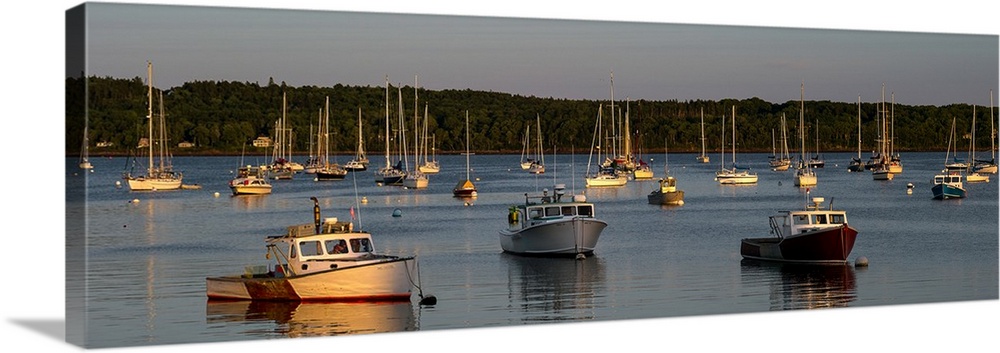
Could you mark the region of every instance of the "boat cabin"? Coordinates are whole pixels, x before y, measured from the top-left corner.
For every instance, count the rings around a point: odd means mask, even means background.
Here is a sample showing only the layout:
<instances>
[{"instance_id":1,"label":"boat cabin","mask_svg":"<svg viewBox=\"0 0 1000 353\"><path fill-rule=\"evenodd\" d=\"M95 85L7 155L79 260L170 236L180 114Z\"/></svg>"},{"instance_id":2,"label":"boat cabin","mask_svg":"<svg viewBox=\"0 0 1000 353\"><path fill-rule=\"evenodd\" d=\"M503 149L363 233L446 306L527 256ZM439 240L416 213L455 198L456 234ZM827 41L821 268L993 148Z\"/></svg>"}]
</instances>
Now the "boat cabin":
<instances>
[{"instance_id":1,"label":"boat cabin","mask_svg":"<svg viewBox=\"0 0 1000 353\"><path fill-rule=\"evenodd\" d=\"M960 185L962 181L962 177L960 173L951 173L947 174L934 175L933 183L935 185L943 184L954 185Z\"/></svg>"},{"instance_id":2,"label":"boat cabin","mask_svg":"<svg viewBox=\"0 0 1000 353\"><path fill-rule=\"evenodd\" d=\"M776 215L770 217L772 233L781 238L792 236L798 234L831 228L839 227L847 224L846 211L840 210L832 210L832 206L826 210L820 208L825 198L815 196L805 210L793 211L783 211Z\"/></svg>"},{"instance_id":3,"label":"boat cabin","mask_svg":"<svg viewBox=\"0 0 1000 353\"><path fill-rule=\"evenodd\" d=\"M586 202L585 195L576 195L569 201L563 201L564 187L560 184L556 186L554 195L550 196L547 189L543 189L542 195L530 196L525 193L525 204L511 208L508 217L510 229L519 229L550 222L578 217L591 218L595 217L594 204Z\"/></svg>"},{"instance_id":4,"label":"boat cabin","mask_svg":"<svg viewBox=\"0 0 1000 353\"><path fill-rule=\"evenodd\" d=\"M341 267L354 266L343 262L353 262L374 258L374 250L371 234L353 230L353 222L338 222L336 218L328 218L320 225L318 233L315 224L307 224L288 226L286 234L268 237L268 256L275 256L280 265L274 269L276 273L281 272L290 275L301 275L316 272L320 272Z\"/></svg>"},{"instance_id":5,"label":"boat cabin","mask_svg":"<svg viewBox=\"0 0 1000 353\"><path fill-rule=\"evenodd\" d=\"M667 176L669 177L659 180L660 189L660 193L667 193L676 191L676 178Z\"/></svg>"}]
</instances>

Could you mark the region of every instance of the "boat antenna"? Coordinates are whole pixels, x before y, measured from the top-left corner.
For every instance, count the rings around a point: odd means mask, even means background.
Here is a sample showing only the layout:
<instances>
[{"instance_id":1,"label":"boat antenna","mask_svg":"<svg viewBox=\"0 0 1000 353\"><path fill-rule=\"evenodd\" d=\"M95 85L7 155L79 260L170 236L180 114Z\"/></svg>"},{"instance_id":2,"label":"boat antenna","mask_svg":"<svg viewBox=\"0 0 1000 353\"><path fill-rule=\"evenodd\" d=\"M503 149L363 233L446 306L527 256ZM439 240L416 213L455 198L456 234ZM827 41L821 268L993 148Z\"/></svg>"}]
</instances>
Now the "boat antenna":
<instances>
[{"instance_id":1,"label":"boat antenna","mask_svg":"<svg viewBox=\"0 0 1000 353\"><path fill-rule=\"evenodd\" d=\"M315 229L316 234L320 234L321 216L320 207L318 203L318 199L315 197L309 197L314 203L313 214Z\"/></svg>"},{"instance_id":2,"label":"boat antenna","mask_svg":"<svg viewBox=\"0 0 1000 353\"><path fill-rule=\"evenodd\" d=\"M355 198L355 209L357 209L357 231L361 231L362 227L359 198L358 196L357 179L356 172L352 172L352 178L354 186ZM352 219L354 215L354 212L351 212Z\"/></svg>"}]
</instances>

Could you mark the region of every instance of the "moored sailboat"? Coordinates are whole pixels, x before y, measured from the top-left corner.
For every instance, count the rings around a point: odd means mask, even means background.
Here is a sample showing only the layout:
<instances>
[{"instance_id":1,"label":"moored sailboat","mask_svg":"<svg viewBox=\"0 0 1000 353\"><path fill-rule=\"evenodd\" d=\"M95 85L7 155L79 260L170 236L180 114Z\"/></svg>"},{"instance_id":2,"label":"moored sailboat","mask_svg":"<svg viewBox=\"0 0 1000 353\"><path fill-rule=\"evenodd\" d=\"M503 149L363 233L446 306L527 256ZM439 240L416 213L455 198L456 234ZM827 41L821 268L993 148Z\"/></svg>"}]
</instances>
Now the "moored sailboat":
<instances>
[{"instance_id":1,"label":"moored sailboat","mask_svg":"<svg viewBox=\"0 0 1000 353\"><path fill-rule=\"evenodd\" d=\"M147 62L148 88L148 111L147 115L148 133L146 142L147 146L148 162L145 175L134 175L130 172L126 172L123 176L130 190L137 191L176 190L181 188L183 177L182 173L173 171L172 164L169 160L170 157L168 143L166 136L165 117L163 110L163 104L162 91L159 95L159 115L154 117L153 112L153 97L152 66L151 62ZM154 125L158 126L154 134ZM158 148L154 154L154 146Z\"/></svg>"},{"instance_id":2,"label":"moored sailboat","mask_svg":"<svg viewBox=\"0 0 1000 353\"><path fill-rule=\"evenodd\" d=\"M794 185L800 187L816 186L818 180L817 176L813 170L813 164L805 160L805 147L804 112L804 82L801 87L800 100L800 119L799 123L800 147L800 153L799 160L794 181Z\"/></svg>"},{"instance_id":3,"label":"moored sailboat","mask_svg":"<svg viewBox=\"0 0 1000 353\"><path fill-rule=\"evenodd\" d=\"M362 123L362 115L361 106L358 109L358 141L354 158L346 163L343 168L349 171L365 171L370 163L364 148L363 130Z\"/></svg>"},{"instance_id":4,"label":"moored sailboat","mask_svg":"<svg viewBox=\"0 0 1000 353\"><path fill-rule=\"evenodd\" d=\"M732 150L732 168L728 169L724 168L724 148L723 146L722 169L716 172L715 177L716 181L723 185L732 185L755 184L758 180L758 176L755 172L751 172L748 168L739 168L736 162L736 153L735 148L736 144L735 111L735 105L732 105L732 112L733 145ZM723 125L725 120L723 117Z\"/></svg>"},{"instance_id":5,"label":"moored sailboat","mask_svg":"<svg viewBox=\"0 0 1000 353\"><path fill-rule=\"evenodd\" d=\"M698 163L709 163L710 159L706 152L706 148L705 143L706 139L704 131L704 112L703 106L700 110L701 116L701 154L697 158Z\"/></svg>"},{"instance_id":6,"label":"moored sailboat","mask_svg":"<svg viewBox=\"0 0 1000 353\"><path fill-rule=\"evenodd\" d=\"M469 146L470 142L469 135L469 120L468 111L466 111L466 149L465 153L466 159L466 176L464 180L460 180L453 189L453 195L457 197L476 197L478 194L477 188L472 182L470 174L470 155Z\"/></svg>"},{"instance_id":7,"label":"moored sailboat","mask_svg":"<svg viewBox=\"0 0 1000 353\"><path fill-rule=\"evenodd\" d=\"M317 169L315 173L317 181L345 180L348 171L334 161L332 164L330 161L330 155L329 151L330 147L329 128L329 98L327 95L324 110L324 118L321 129L320 127L319 144L321 147L320 153L321 167Z\"/></svg>"}]
</instances>

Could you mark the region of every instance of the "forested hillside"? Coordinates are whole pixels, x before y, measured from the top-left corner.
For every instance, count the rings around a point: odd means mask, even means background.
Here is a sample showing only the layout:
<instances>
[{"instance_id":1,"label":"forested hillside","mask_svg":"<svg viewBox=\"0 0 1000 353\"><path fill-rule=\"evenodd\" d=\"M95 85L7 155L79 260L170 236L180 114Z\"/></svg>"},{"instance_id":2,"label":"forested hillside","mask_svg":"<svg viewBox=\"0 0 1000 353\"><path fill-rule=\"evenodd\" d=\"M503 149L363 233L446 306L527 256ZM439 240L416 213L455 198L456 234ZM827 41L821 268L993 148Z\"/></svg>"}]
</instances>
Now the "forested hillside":
<instances>
[{"instance_id":1,"label":"forested hillside","mask_svg":"<svg viewBox=\"0 0 1000 353\"><path fill-rule=\"evenodd\" d=\"M386 87L358 86L294 87L279 83L195 81L162 91L170 146L189 141L197 147L171 150L176 154L241 153L245 146L247 154L270 153L250 146L250 141L259 136L273 136L276 121L282 116L282 93L287 95L287 121L294 134L294 150L298 155L309 152L310 128L316 126L327 96L330 100L331 148L339 153L353 153L357 140L358 109L361 109L365 146L371 156L385 151ZM426 104L429 134L434 135L439 154L464 151L464 111L469 110L472 150L481 153L507 152L519 154L526 125L533 126L538 115L547 151L569 152L571 148L585 154L591 146L599 110L603 108L604 132L612 133L610 102L521 96L498 92L417 89L417 111L422 117ZM780 117L786 115L790 149L798 151L799 101L774 103L754 98L713 101L615 101L616 116L629 115L633 142L648 153L662 152L666 142L671 152L700 151L700 118L703 109L708 150L718 151L722 139L722 116L726 116L726 144L730 143L732 105L736 107L737 144L740 152L771 151L773 133L780 137ZM66 80L67 118L66 153L78 154L83 138L83 117L87 115L91 153L128 153L146 133L147 87L142 78L87 77L85 81L76 77ZM891 127L896 151L946 150L952 118L956 118L959 136L969 133L973 112L972 105L912 106L887 104L894 121ZM819 148L824 151L857 151L858 102L805 101L806 149L815 152L818 126ZM414 94L413 86L389 86L388 113L392 131L399 128L400 102L409 144L413 142ZM870 96L861 104L862 148L866 153L876 148L878 103ZM990 147L990 107L976 107L977 145L981 151ZM110 142L112 147L94 148L97 142ZM959 150L967 150L968 139L961 139ZM160 111L156 101L154 112Z\"/></svg>"}]
</instances>

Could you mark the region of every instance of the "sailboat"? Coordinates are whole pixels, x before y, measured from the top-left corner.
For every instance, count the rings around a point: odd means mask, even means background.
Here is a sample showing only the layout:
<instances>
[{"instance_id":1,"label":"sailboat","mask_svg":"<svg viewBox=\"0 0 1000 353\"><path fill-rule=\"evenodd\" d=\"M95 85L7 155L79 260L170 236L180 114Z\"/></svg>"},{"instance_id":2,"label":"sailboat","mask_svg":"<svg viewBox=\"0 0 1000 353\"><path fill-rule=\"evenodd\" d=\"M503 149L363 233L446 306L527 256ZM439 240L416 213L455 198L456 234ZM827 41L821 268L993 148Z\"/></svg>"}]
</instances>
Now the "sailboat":
<instances>
[{"instance_id":1,"label":"sailboat","mask_svg":"<svg viewBox=\"0 0 1000 353\"><path fill-rule=\"evenodd\" d=\"M531 154L530 149L530 123L525 125L526 130L522 140L522 149L520 162L520 166L522 170L528 170L535 161Z\"/></svg>"},{"instance_id":2,"label":"sailboat","mask_svg":"<svg viewBox=\"0 0 1000 353\"><path fill-rule=\"evenodd\" d=\"M974 164L973 171L983 174L997 174L998 170L996 159L997 148L996 144L997 136L997 131L994 125L993 102L992 90L990 90L990 113L991 139L990 137L991 145L991 160L983 160L975 159L973 160Z\"/></svg>"},{"instance_id":3,"label":"sailboat","mask_svg":"<svg viewBox=\"0 0 1000 353\"><path fill-rule=\"evenodd\" d=\"M402 181L404 187L411 189L419 189L426 188L430 182L427 174L423 173L418 166L419 148L418 130L417 128L419 118L417 108L418 108L417 89L417 79L415 75L414 96L414 168L410 171L408 165L406 173Z\"/></svg>"},{"instance_id":4,"label":"sailboat","mask_svg":"<svg viewBox=\"0 0 1000 353\"><path fill-rule=\"evenodd\" d=\"M362 115L361 106L358 109L358 142L354 159L346 163L343 168L349 171L365 171L370 163L365 152L363 140Z\"/></svg>"},{"instance_id":5,"label":"sailboat","mask_svg":"<svg viewBox=\"0 0 1000 353\"><path fill-rule=\"evenodd\" d=\"M900 155L894 151L894 141L895 140L894 133L894 91L891 95L891 100L892 108L890 112L890 118L889 122L890 126L889 135L890 137L888 147L889 163L888 161L889 172L893 174L899 174L903 172L903 169Z\"/></svg>"},{"instance_id":6,"label":"sailboat","mask_svg":"<svg viewBox=\"0 0 1000 353\"><path fill-rule=\"evenodd\" d=\"M290 134L286 126L286 94L283 92L282 103L282 114L281 119L275 122L275 141L272 152L272 162L267 168L269 177L278 180L289 180L293 178L295 171L292 167L290 159L288 154Z\"/></svg>"},{"instance_id":7,"label":"sailboat","mask_svg":"<svg viewBox=\"0 0 1000 353\"><path fill-rule=\"evenodd\" d=\"M428 136L428 117L427 104L425 103L423 131L421 141L422 139L421 154L423 159L422 163L419 167L420 171L426 174L437 174L440 170L440 165L436 158L435 154L432 152L429 158L428 153L428 146L427 142ZM430 147L432 151L436 150L435 145L436 141L432 140Z\"/></svg>"},{"instance_id":8,"label":"sailboat","mask_svg":"<svg viewBox=\"0 0 1000 353\"><path fill-rule=\"evenodd\" d=\"M825 166L825 162L821 157L820 153L819 134L819 129L818 118L816 121L816 145L817 151L815 156L812 156L809 162L810 167L815 168L822 168Z\"/></svg>"},{"instance_id":9,"label":"sailboat","mask_svg":"<svg viewBox=\"0 0 1000 353\"><path fill-rule=\"evenodd\" d=\"M654 190L647 195L647 200L649 204L668 205L684 205L684 190L678 190L676 184L676 178L670 175L667 160L667 145L665 139L664 166L664 177L659 180L658 188Z\"/></svg>"},{"instance_id":10,"label":"sailboat","mask_svg":"<svg viewBox=\"0 0 1000 353\"><path fill-rule=\"evenodd\" d=\"M946 171L963 171L967 170L969 166L964 159L958 157L957 146L957 142L954 137L956 133L955 118L953 118L953 123L949 138L949 142L946 154L946 158L944 164ZM955 145L955 151L953 155L952 151L952 146Z\"/></svg>"},{"instance_id":11,"label":"sailboat","mask_svg":"<svg viewBox=\"0 0 1000 353\"><path fill-rule=\"evenodd\" d=\"M154 121L153 106L152 62L147 62L148 87L148 112L147 116L148 126L147 144L148 160L146 175L134 175L129 171L122 176L127 182L129 189L135 191L177 190L181 188L183 177L182 173L174 172L170 162L166 132L162 93L160 91L159 114ZM158 126L154 136L154 124ZM157 145L156 152L154 155L154 145Z\"/></svg>"},{"instance_id":12,"label":"sailboat","mask_svg":"<svg viewBox=\"0 0 1000 353\"><path fill-rule=\"evenodd\" d=\"M323 165L322 167L316 170L316 181L343 180L349 172L335 162L330 164L329 147L330 143L329 138L329 97L327 95L325 103L323 125L319 128L320 134L318 137L320 149L320 159Z\"/></svg>"},{"instance_id":13,"label":"sailboat","mask_svg":"<svg viewBox=\"0 0 1000 353\"><path fill-rule=\"evenodd\" d=\"M812 169L811 163L805 161L805 134L803 118L804 120L804 83L803 83L800 90L800 113L799 132L801 144L800 147L800 159L794 182L795 186L803 187L814 186L817 184L817 177L815 173Z\"/></svg>"},{"instance_id":14,"label":"sailboat","mask_svg":"<svg viewBox=\"0 0 1000 353\"><path fill-rule=\"evenodd\" d=\"M879 126L879 141L878 151L870 159L871 168L865 167L872 170L873 180L889 181L893 179L894 175L889 166L890 157L889 154L889 133L887 111L885 107L884 85L883 83L882 94L882 98L880 112L881 114Z\"/></svg>"},{"instance_id":15,"label":"sailboat","mask_svg":"<svg viewBox=\"0 0 1000 353\"><path fill-rule=\"evenodd\" d=\"M724 185L745 184L755 184L758 180L758 176L757 174L746 169L738 168L735 157L736 153L735 149L736 143L735 118L735 105L732 106L732 124L733 134L732 169L724 169L724 153L722 159L723 165L722 169L716 172L716 179L719 183Z\"/></svg>"},{"instance_id":16,"label":"sailboat","mask_svg":"<svg viewBox=\"0 0 1000 353\"><path fill-rule=\"evenodd\" d=\"M781 153L778 154L774 145L774 132L772 132L772 155L769 161L769 166L775 171L787 171L790 167L791 163L787 146L787 133L786 120L783 113L781 120L781 136L782 146Z\"/></svg>"},{"instance_id":17,"label":"sailboat","mask_svg":"<svg viewBox=\"0 0 1000 353\"><path fill-rule=\"evenodd\" d=\"M604 156L600 145L597 141L601 135L602 129L602 117L603 105L599 108L590 154L588 161L587 174L585 178L586 187L598 187L621 186L625 185L628 180L627 175L618 173L612 166L605 165L601 163L596 163L596 171L590 172L595 148L597 151L599 161Z\"/></svg>"},{"instance_id":18,"label":"sailboat","mask_svg":"<svg viewBox=\"0 0 1000 353\"><path fill-rule=\"evenodd\" d=\"M968 172L966 176L966 181L971 183L978 182L989 182L989 177L986 173L982 173L974 170L974 165L970 165ZM975 125L976 121L975 105L973 105L973 114L971 132L969 155L969 160L975 161L975 149L976 129Z\"/></svg>"},{"instance_id":19,"label":"sailboat","mask_svg":"<svg viewBox=\"0 0 1000 353\"><path fill-rule=\"evenodd\" d=\"M93 167L89 159L89 142L88 129L85 124L81 151L81 155L79 163L79 168L84 169L92 169Z\"/></svg>"},{"instance_id":20,"label":"sailboat","mask_svg":"<svg viewBox=\"0 0 1000 353\"><path fill-rule=\"evenodd\" d=\"M852 158L848 168L848 172L860 172L865 170L864 164L861 159L861 142L862 144L861 135L861 97L859 94L858 103L858 153L856 158Z\"/></svg>"},{"instance_id":21,"label":"sailboat","mask_svg":"<svg viewBox=\"0 0 1000 353\"><path fill-rule=\"evenodd\" d=\"M386 78L385 111L385 165L375 173L375 183L383 185L400 185L406 173L397 165L393 166L390 155L390 147L391 143L390 132L389 105L389 83L387 75ZM402 114L401 99L400 95L400 115Z\"/></svg>"},{"instance_id":22,"label":"sailboat","mask_svg":"<svg viewBox=\"0 0 1000 353\"><path fill-rule=\"evenodd\" d=\"M639 157L637 160L637 166L633 172L633 178L636 180L647 180L653 178L653 173L652 169L649 164L645 162L642 158L642 154L641 137L640 138L640 142L638 146L637 145L637 150Z\"/></svg>"},{"instance_id":23,"label":"sailboat","mask_svg":"<svg viewBox=\"0 0 1000 353\"><path fill-rule=\"evenodd\" d=\"M709 163L710 159L706 154L706 139L704 131L704 117L703 108L701 108L701 145L702 143L701 154L697 158L698 163Z\"/></svg>"},{"instance_id":24,"label":"sailboat","mask_svg":"<svg viewBox=\"0 0 1000 353\"><path fill-rule=\"evenodd\" d=\"M544 149L543 149L540 125L540 118L538 114L536 114L536 139L538 148L535 150L537 154L536 158L533 158L531 163L528 169L529 173L536 174L541 174L545 173L544 154Z\"/></svg>"},{"instance_id":25,"label":"sailboat","mask_svg":"<svg viewBox=\"0 0 1000 353\"><path fill-rule=\"evenodd\" d=\"M466 111L466 149L465 153L466 159L466 177L464 180L460 180L453 189L453 195L457 197L476 197L478 194L476 186L472 183L470 175L470 155L469 146L470 142L469 135L469 122L468 111Z\"/></svg>"}]
</instances>

